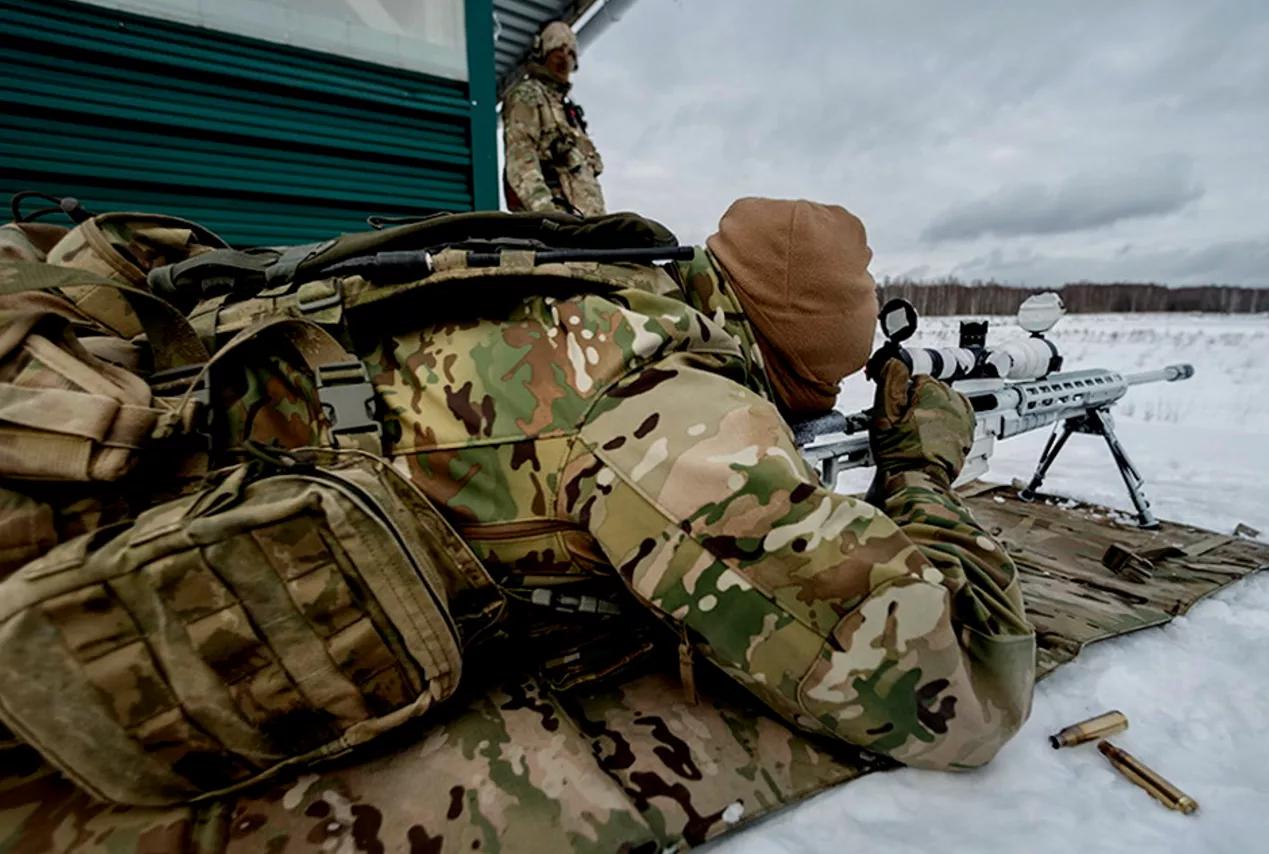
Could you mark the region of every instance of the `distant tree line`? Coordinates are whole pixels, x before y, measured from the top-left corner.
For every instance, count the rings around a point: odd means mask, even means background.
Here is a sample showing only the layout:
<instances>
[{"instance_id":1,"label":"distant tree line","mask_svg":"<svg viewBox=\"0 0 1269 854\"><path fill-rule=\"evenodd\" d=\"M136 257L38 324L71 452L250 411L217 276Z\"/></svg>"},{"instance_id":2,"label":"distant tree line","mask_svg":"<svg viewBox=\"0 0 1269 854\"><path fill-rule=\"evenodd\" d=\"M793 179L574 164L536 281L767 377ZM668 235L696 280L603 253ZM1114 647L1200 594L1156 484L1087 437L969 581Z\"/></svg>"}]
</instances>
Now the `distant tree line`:
<instances>
[{"instance_id":1,"label":"distant tree line","mask_svg":"<svg viewBox=\"0 0 1269 854\"><path fill-rule=\"evenodd\" d=\"M1056 290L1061 296L1069 313L1184 312L1248 313L1269 312L1269 288L1218 286L1171 287L1152 283L1069 283L1057 288L1034 288L1001 284L993 281L965 281L949 278L928 282L885 278L877 286L881 302L894 297L907 298L922 315L954 315L971 314L1006 315L1015 313L1022 301L1033 294Z\"/></svg>"}]
</instances>

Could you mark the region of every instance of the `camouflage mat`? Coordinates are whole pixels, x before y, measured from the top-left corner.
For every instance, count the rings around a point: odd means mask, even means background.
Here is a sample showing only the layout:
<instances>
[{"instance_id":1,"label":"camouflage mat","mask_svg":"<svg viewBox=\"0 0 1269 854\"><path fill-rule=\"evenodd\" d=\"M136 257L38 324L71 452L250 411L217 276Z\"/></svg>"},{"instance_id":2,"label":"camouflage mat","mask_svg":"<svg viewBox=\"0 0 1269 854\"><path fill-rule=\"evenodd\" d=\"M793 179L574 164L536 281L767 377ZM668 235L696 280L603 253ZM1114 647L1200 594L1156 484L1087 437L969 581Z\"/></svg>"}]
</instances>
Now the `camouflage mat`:
<instances>
[{"instance_id":1,"label":"camouflage mat","mask_svg":"<svg viewBox=\"0 0 1269 854\"><path fill-rule=\"evenodd\" d=\"M698 844L824 788L888 766L884 761L799 737L703 672L703 700L686 705L676 675L666 669L587 693L554 696L532 678L514 677L420 725L395 734L355 764L328 767L229 802L166 810L119 809L95 803L62 780L24 748L0 752L0 852L91 851L414 851L421 852L656 851L679 844ZM1105 509L1020 503L1007 488L984 490L970 499L978 517L1007 544L1022 568L1029 613L1040 637L1040 671L1047 674L1091 642L1166 623L1203 597L1269 563L1269 546L1168 523L1152 533L1118 525ZM1112 544L1140 553L1171 547L1154 561L1153 576L1144 582L1131 581L1102 566L1101 557Z\"/></svg>"}]
</instances>

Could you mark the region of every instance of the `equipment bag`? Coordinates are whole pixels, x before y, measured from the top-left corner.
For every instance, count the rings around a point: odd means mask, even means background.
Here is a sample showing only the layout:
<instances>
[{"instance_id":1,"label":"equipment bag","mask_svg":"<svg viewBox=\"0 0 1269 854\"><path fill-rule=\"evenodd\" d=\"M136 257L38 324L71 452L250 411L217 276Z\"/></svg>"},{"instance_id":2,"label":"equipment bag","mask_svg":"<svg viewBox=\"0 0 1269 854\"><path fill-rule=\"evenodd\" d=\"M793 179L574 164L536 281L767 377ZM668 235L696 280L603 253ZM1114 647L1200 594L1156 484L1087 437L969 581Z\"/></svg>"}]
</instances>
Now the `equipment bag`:
<instances>
[{"instance_id":1,"label":"equipment bag","mask_svg":"<svg viewBox=\"0 0 1269 854\"><path fill-rule=\"evenodd\" d=\"M454 693L461 673L460 634L450 613L452 598L479 586L487 597L493 585L474 556L425 497L384 461L353 451L328 467L296 463L282 472L254 463L235 468L212 487L146 511L134 524L105 529L59 546L0 583L0 720L77 783L101 799L124 804L163 805L224 794L297 764L335 757L431 708Z\"/></svg>"},{"instance_id":2,"label":"equipment bag","mask_svg":"<svg viewBox=\"0 0 1269 854\"><path fill-rule=\"evenodd\" d=\"M0 510L0 578L59 542L128 516L194 488L208 471L251 458L260 448L353 447L379 453L379 425L373 418L373 391L361 363L314 325L294 320L271 321L242 332L210 360L197 335L174 308L153 295L85 271L44 264L0 262ZM140 348L114 335L58 294L66 287L92 287L122 294L144 325L147 339ZM121 365L120 348L133 348L134 364Z\"/></svg>"},{"instance_id":3,"label":"equipment bag","mask_svg":"<svg viewBox=\"0 0 1269 854\"><path fill-rule=\"evenodd\" d=\"M189 300L192 291L200 299L231 292L240 297L254 296L262 290L327 278L335 265L383 252L438 251L445 248L474 248L515 247L532 251L548 249L618 250L671 248L677 244L675 236L661 224L633 213L619 213L586 219L558 212L528 213L476 212L455 214L437 214L385 228L347 234L327 241L283 248L225 249L198 253L197 257L152 268L148 277L149 286L156 293L178 302Z\"/></svg>"}]
</instances>

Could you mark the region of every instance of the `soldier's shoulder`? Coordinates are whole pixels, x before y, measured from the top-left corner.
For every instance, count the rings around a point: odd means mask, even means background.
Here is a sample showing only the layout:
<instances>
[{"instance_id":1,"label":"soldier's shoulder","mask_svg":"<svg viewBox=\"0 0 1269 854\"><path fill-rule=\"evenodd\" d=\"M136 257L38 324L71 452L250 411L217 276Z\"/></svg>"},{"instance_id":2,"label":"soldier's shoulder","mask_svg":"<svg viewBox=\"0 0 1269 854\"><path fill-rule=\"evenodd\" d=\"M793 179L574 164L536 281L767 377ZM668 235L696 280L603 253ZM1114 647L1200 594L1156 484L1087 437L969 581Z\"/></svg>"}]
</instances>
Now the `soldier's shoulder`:
<instances>
[{"instance_id":1,"label":"soldier's shoulder","mask_svg":"<svg viewBox=\"0 0 1269 854\"><path fill-rule=\"evenodd\" d=\"M543 83L531 77L525 77L511 87L504 97L504 104L509 105L517 103L535 104L543 102L546 98L546 89Z\"/></svg>"},{"instance_id":2,"label":"soldier's shoulder","mask_svg":"<svg viewBox=\"0 0 1269 854\"><path fill-rule=\"evenodd\" d=\"M719 275L715 268L715 264L711 254L705 246L693 246L693 254L690 260L676 262L681 276L685 278L694 275L703 276L713 279L718 279Z\"/></svg>"}]
</instances>

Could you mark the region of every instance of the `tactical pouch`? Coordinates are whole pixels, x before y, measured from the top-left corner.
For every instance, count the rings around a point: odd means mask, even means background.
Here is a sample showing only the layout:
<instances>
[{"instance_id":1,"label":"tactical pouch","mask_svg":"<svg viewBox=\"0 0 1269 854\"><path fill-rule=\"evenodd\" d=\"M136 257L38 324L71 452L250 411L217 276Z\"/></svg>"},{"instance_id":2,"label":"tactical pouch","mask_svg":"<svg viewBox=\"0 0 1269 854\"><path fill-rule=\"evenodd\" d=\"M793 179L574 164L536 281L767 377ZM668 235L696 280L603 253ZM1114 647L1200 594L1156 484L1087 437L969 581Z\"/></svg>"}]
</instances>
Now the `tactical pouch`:
<instances>
[{"instance_id":1,"label":"tactical pouch","mask_svg":"<svg viewBox=\"0 0 1269 854\"><path fill-rule=\"evenodd\" d=\"M177 427L175 412L154 399L147 384L138 376L91 353L74 331L72 319L58 312L57 298L47 294L26 294L21 309L11 311L13 298L0 297L0 578L59 542L127 513L115 486L137 464L143 448Z\"/></svg>"},{"instance_id":2,"label":"tactical pouch","mask_svg":"<svg viewBox=\"0 0 1269 854\"><path fill-rule=\"evenodd\" d=\"M89 319L56 295L40 292L63 282L97 282L99 277L42 264L12 263L0 265L0 478L43 481L117 481L136 464L139 452L152 441L173 432L179 424L176 410L155 398L148 383L132 371L94 355L88 342L105 340L126 344L108 335L96 338L80 336ZM119 299L136 298L156 350L155 363L168 369L203 363L208 358L195 333L172 308L146 293L108 281L104 283Z\"/></svg>"},{"instance_id":3,"label":"tactical pouch","mask_svg":"<svg viewBox=\"0 0 1269 854\"><path fill-rule=\"evenodd\" d=\"M336 756L432 708L454 692L460 677L460 635L450 614L451 599L474 581L492 587L476 559L424 496L382 461L357 453L331 467L298 466L270 476L257 465L238 467L215 487L148 510L131 527L107 529L61 545L0 583L0 721L96 797L124 804L164 805L217 795L249 785L290 766Z\"/></svg>"},{"instance_id":4,"label":"tactical pouch","mask_svg":"<svg viewBox=\"0 0 1269 854\"><path fill-rule=\"evenodd\" d=\"M28 314L26 323L8 323L0 337L0 477L63 480L114 480L126 473L138 450L160 427L164 413L152 406L149 386L135 374L96 358L80 345L65 323Z\"/></svg>"}]
</instances>

